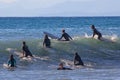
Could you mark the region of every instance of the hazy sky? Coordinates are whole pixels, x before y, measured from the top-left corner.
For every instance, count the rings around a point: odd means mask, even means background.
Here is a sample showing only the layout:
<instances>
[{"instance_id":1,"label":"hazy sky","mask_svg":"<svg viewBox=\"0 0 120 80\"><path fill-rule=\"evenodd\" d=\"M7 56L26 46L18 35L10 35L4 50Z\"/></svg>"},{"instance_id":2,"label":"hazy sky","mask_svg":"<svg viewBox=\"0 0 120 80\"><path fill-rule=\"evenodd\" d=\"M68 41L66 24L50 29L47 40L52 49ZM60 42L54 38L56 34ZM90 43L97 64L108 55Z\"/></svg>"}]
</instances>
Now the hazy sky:
<instances>
[{"instance_id":1,"label":"hazy sky","mask_svg":"<svg viewBox=\"0 0 120 80\"><path fill-rule=\"evenodd\" d=\"M11 16L120 16L120 0L0 0L0 16L6 16L4 17Z\"/></svg>"}]
</instances>

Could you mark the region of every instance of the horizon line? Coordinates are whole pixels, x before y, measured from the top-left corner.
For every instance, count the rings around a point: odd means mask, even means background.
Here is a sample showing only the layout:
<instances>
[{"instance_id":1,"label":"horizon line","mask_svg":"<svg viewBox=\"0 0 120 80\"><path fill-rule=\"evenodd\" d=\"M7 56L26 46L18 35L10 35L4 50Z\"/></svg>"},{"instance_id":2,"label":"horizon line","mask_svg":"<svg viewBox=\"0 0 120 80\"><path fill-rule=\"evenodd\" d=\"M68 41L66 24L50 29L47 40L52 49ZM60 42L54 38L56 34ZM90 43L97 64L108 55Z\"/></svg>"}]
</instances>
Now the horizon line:
<instances>
[{"instance_id":1,"label":"horizon line","mask_svg":"<svg viewBox=\"0 0 120 80\"><path fill-rule=\"evenodd\" d=\"M20 18L25 17L120 17L120 16L116 16L112 15L113 16L0 16L1 17L22 17Z\"/></svg>"}]
</instances>

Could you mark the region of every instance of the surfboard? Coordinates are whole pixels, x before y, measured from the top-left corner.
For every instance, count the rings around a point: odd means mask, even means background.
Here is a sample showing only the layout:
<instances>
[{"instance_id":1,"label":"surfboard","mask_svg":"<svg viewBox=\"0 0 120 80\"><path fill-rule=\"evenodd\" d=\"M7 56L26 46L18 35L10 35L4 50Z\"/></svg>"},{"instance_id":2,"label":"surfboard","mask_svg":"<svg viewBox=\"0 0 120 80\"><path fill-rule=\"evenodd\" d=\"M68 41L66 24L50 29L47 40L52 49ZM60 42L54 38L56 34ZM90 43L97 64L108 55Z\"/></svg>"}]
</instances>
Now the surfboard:
<instances>
[{"instance_id":1,"label":"surfboard","mask_svg":"<svg viewBox=\"0 0 120 80\"><path fill-rule=\"evenodd\" d=\"M17 55L20 59L20 61L23 61L34 62L32 61L36 62L38 60L48 60L50 58L47 56L42 57L34 55L32 56L34 57L27 56L29 57L23 57L23 54L15 49L11 48L7 48L6 50L11 53ZM50 51L53 52L55 51Z\"/></svg>"},{"instance_id":2,"label":"surfboard","mask_svg":"<svg viewBox=\"0 0 120 80\"><path fill-rule=\"evenodd\" d=\"M4 63L3 66L4 68L10 70L10 71L14 71L16 67L11 67L7 65L9 64Z\"/></svg>"},{"instance_id":3,"label":"surfboard","mask_svg":"<svg viewBox=\"0 0 120 80\"><path fill-rule=\"evenodd\" d=\"M49 38L50 37L52 39L58 39L60 38L52 34L47 32L43 32L46 36L47 34Z\"/></svg>"},{"instance_id":4,"label":"surfboard","mask_svg":"<svg viewBox=\"0 0 120 80\"><path fill-rule=\"evenodd\" d=\"M30 62L37 61L35 58L29 57L24 57L20 58L20 61L26 61Z\"/></svg>"},{"instance_id":5,"label":"surfboard","mask_svg":"<svg viewBox=\"0 0 120 80\"><path fill-rule=\"evenodd\" d=\"M17 55L20 59L20 61L27 61L32 62L30 61L35 61L37 60L33 57L27 56L29 57L24 57L22 52L20 52L12 48L7 48L6 50L13 54Z\"/></svg>"},{"instance_id":6,"label":"surfboard","mask_svg":"<svg viewBox=\"0 0 120 80\"><path fill-rule=\"evenodd\" d=\"M59 60L64 63L66 67L72 68L73 69L77 69L82 68L84 67L80 65L76 66L75 66L73 61L68 60L64 59Z\"/></svg>"},{"instance_id":7,"label":"surfboard","mask_svg":"<svg viewBox=\"0 0 120 80\"><path fill-rule=\"evenodd\" d=\"M116 42L111 39L109 39L102 37L100 41L109 42L113 42L111 43ZM87 35L89 34L85 33L85 38L92 38L92 35ZM98 40L98 36L96 35L95 34L94 39Z\"/></svg>"}]
</instances>

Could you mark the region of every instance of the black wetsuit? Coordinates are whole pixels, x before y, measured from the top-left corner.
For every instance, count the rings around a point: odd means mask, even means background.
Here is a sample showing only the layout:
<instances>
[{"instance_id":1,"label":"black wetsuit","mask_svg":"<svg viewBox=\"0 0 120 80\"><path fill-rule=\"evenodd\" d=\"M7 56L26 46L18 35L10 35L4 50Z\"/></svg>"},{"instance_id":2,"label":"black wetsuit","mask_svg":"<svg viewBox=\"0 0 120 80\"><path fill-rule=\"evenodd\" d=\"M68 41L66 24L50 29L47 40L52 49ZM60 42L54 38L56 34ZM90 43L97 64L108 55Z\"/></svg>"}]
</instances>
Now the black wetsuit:
<instances>
[{"instance_id":1,"label":"black wetsuit","mask_svg":"<svg viewBox=\"0 0 120 80\"><path fill-rule=\"evenodd\" d=\"M98 39L100 39L102 36L102 34L98 31L95 29L93 29L93 38L95 34L96 35L97 34L98 35Z\"/></svg>"},{"instance_id":2,"label":"black wetsuit","mask_svg":"<svg viewBox=\"0 0 120 80\"><path fill-rule=\"evenodd\" d=\"M44 39L43 45L44 43L46 47L50 47L51 44L50 39Z\"/></svg>"},{"instance_id":3,"label":"black wetsuit","mask_svg":"<svg viewBox=\"0 0 120 80\"><path fill-rule=\"evenodd\" d=\"M66 41L71 41L69 40L72 39L67 33L63 33L61 37L60 39L59 37L59 40L63 38L64 36L65 40ZM70 38L70 39L69 39L69 38Z\"/></svg>"},{"instance_id":4,"label":"black wetsuit","mask_svg":"<svg viewBox=\"0 0 120 80\"><path fill-rule=\"evenodd\" d=\"M24 46L22 47L24 48L22 48L25 53L25 57L29 56L33 57L33 56L26 45Z\"/></svg>"},{"instance_id":5,"label":"black wetsuit","mask_svg":"<svg viewBox=\"0 0 120 80\"><path fill-rule=\"evenodd\" d=\"M75 55L74 61L74 65L80 65L84 66L84 64L79 55Z\"/></svg>"},{"instance_id":6,"label":"black wetsuit","mask_svg":"<svg viewBox=\"0 0 120 80\"><path fill-rule=\"evenodd\" d=\"M15 67L16 62L15 59L12 59L8 61L8 65L10 65L10 67Z\"/></svg>"},{"instance_id":7,"label":"black wetsuit","mask_svg":"<svg viewBox=\"0 0 120 80\"><path fill-rule=\"evenodd\" d=\"M69 70L73 70L71 68L67 68L63 67L62 69L61 68L57 68L57 70Z\"/></svg>"}]
</instances>

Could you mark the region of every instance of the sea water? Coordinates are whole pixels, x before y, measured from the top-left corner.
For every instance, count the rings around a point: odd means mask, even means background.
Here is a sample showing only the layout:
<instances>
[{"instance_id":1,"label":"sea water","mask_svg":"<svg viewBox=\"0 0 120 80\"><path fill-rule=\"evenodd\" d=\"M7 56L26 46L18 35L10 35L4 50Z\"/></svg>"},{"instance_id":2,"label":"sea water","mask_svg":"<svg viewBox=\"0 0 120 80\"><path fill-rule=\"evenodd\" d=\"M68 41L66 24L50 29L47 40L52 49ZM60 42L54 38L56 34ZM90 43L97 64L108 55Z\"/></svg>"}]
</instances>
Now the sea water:
<instances>
[{"instance_id":1,"label":"sea water","mask_svg":"<svg viewBox=\"0 0 120 80\"><path fill-rule=\"evenodd\" d=\"M0 20L0 80L53 80L120 80L120 63L119 65L120 59L120 17L20 17L1 17ZM74 53L77 52L81 57L86 67L80 68L73 68L73 70L67 71L62 71L57 70L58 65L61 61L62 60L68 60L73 61ZM47 49L43 48L43 40L44 36L43 32L45 31L55 35L55 36L60 37L62 33L60 30L65 29L67 33L71 36L72 36L73 40L69 42L63 42L51 39L51 43L52 49ZM11 52L10 52L6 50L10 48L14 49L19 52L22 52L21 48L22 44L22 41L26 41L27 44L30 50L34 56L36 56L35 60L31 61L21 61L19 57L15 54ZM92 35L92 31L90 27L93 23L94 24L98 31L102 32L103 37L109 40L114 39L114 42L107 42L96 40L97 39L86 38L85 35L86 34L90 36ZM11 71L3 67L3 64L6 63L9 58L9 54L14 54L15 58L17 62L17 68L13 71Z\"/></svg>"}]
</instances>

